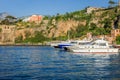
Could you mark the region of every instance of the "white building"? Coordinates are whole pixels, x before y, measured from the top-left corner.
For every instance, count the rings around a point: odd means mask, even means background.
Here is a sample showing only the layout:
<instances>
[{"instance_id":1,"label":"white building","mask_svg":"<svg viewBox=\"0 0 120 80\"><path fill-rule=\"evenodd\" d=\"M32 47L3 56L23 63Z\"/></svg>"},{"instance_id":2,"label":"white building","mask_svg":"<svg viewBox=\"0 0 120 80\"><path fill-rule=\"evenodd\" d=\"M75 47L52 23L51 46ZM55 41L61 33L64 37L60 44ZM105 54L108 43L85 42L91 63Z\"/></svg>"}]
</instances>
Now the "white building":
<instances>
[{"instance_id":1,"label":"white building","mask_svg":"<svg viewBox=\"0 0 120 80\"><path fill-rule=\"evenodd\" d=\"M88 15L89 14L93 12L94 11L103 9L105 8L100 8L92 7L88 7L87 10Z\"/></svg>"}]
</instances>

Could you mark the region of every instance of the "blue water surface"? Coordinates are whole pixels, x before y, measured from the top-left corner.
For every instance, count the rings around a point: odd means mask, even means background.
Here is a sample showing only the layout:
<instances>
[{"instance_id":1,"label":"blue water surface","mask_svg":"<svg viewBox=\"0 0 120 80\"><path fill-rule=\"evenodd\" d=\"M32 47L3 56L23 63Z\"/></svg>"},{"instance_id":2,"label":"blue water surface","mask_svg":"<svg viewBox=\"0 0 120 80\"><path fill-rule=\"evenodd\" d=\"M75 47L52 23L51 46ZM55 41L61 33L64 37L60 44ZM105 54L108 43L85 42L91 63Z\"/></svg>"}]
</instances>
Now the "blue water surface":
<instances>
[{"instance_id":1,"label":"blue water surface","mask_svg":"<svg viewBox=\"0 0 120 80\"><path fill-rule=\"evenodd\" d=\"M120 80L120 56L119 54L107 55L109 54L102 55L104 54L98 55L100 54L76 54L71 52L67 52L60 50L57 49L57 50L51 47L47 46L0 46L0 80Z\"/></svg>"}]
</instances>

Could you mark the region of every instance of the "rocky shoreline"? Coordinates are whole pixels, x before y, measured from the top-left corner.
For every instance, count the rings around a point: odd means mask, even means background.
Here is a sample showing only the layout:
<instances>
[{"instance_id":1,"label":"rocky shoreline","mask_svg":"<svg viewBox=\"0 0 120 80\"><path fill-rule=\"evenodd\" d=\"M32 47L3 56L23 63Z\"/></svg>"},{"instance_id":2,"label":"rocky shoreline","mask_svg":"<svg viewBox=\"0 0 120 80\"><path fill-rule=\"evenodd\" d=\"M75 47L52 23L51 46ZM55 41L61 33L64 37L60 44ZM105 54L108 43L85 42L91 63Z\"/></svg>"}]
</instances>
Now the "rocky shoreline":
<instances>
[{"instance_id":1,"label":"rocky shoreline","mask_svg":"<svg viewBox=\"0 0 120 80\"><path fill-rule=\"evenodd\" d=\"M22 43L18 44L0 44L0 46L50 46L50 44L41 44L43 43L39 44L29 44L25 43Z\"/></svg>"}]
</instances>

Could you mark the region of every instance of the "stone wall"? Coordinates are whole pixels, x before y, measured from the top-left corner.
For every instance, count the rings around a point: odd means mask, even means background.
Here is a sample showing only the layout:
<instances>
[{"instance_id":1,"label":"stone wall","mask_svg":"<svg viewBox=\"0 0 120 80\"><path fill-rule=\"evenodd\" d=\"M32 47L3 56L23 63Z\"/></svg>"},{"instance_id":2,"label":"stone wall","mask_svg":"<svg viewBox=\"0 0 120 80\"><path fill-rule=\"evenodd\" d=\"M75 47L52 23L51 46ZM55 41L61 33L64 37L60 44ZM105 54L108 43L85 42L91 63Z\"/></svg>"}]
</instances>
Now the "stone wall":
<instances>
[{"instance_id":1,"label":"stone wall","mask_svg":"<svg viewBox=\"0 0 120 80\"><path fill-rule=\"evenodd\" d=\"M15 38L14 34L15 36L15 26L11 25L7 26L9 25L1 25L0 28L2 28L2 30L0 34L0 42L3 43L14 43Z\"/></svg>"}]
</instances>

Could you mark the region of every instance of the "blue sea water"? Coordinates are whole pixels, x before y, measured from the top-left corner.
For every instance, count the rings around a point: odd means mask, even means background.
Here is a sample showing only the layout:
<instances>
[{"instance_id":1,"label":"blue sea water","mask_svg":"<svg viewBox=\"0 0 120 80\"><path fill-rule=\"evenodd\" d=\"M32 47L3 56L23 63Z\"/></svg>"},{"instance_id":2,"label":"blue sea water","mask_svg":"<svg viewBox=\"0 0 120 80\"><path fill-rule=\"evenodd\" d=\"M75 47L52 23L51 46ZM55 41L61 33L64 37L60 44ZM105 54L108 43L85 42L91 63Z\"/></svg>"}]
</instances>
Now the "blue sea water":
<instances>
[{"instance_id":1,"label":"blue sea water","mask_svg":"<svg viewBox=\"0 0 120 80\"><path fill-rule=\"evenodd\" d=\"M51 47L47 46L0 46L0 80L120 80L120 56L119 54L107 55L109 54L104 55L92 54L75 54L71 52L67 52L60 50L57 49L57 50Z\"/></svg>"}]
</instances>

